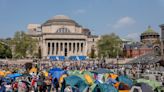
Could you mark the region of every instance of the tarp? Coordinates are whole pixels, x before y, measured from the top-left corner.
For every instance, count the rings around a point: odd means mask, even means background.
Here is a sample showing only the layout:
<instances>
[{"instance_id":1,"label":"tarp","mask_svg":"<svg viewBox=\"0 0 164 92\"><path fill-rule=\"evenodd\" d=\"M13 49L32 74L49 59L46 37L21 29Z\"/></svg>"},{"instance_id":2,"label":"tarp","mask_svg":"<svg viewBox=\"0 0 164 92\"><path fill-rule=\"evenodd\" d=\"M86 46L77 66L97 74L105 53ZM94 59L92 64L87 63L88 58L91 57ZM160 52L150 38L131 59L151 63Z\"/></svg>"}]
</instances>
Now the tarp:
<instances>
[{"instance_id":1,"label":"tarp","mask_svg":"<svg viewBox=\"0 0 164 92\"><path fill-rule=\"evenodd\" d=\"M130 88L133 86L133 80L126 76L120 75L122 76L117 77L116 80L123 83L127 84Z\"/></svg>"},{"instance_id":2,"label":"tarp","mask_svg":"<svg viewBox=\"0 0 164 92\"><path fill-rule=\"evenodd\" d=\"M22 76L22 74L16 73L12 74L7 75L7 77L12 78L14 78Z\"/></svg>"}]
</instances>

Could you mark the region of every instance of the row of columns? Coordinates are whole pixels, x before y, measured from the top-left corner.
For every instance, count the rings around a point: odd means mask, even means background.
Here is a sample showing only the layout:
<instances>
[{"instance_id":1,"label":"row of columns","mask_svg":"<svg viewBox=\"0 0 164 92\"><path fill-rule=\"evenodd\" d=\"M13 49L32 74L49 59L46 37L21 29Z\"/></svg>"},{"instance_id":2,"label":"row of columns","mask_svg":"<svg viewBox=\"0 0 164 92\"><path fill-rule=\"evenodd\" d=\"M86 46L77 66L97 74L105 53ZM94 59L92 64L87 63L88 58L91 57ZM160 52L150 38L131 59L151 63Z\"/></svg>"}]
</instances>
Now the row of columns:
<instances>
[{"instance_id":1,"label":"row of columns","mask_svg":"<svg viewBox=\"0 0 164 92\"><path fill-rule=\"evenodd\" d=\"M50 56L67 56L80 55L84 55L85 51L84 52L85 48L85 42L50 42L52 41L46 43L47 47L46 45L47 49L47 55Z\"/></svg>"}]
</instances>

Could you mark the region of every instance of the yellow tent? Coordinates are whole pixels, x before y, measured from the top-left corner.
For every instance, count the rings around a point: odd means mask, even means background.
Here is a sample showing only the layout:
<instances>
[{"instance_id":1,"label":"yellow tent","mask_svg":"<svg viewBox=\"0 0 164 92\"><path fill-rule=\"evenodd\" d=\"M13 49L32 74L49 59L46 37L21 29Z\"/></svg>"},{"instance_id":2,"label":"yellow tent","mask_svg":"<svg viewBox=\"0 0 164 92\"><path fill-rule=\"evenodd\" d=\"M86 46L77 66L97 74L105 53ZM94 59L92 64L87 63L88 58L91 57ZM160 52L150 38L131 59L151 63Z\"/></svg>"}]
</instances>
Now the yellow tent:
<instances>
[{"instance_id":1,"label":"yellow tent","mask_svg":"<svg viewBox=\"0 0 164 92\"><path fill-rule=\"evenodd\" d=\"M84 77L88 84L91 85L93 84L93 80L92 79L88 74L84 74Z\"/></svg>"},{"instance_id":2,"label":"yellow tent","mask_svg":"<svg viewBox=\"0 0 164 92\"><path fill-rule=\"evenodd\" d=\"M48 72L45 71L43 72L45 77L48 77Z\"/></svg>"},{"instance_id":3,"label":"yellow tent","mask_svg":"<svg viewBox=\"0 0 164 92\"><path fill-rule=\"evenodd\" d=\"M30 69L29 73L37 73L37 68L33 67L34 68Z\"/></svg>"},{"instance_id":4,"label":"yellow tent","mask_svg":"<svg viewBox=\"0 0 164 92\"><path fill-rule=\"evenodd\" d=\"M5 76L9 74L11 74L11 72L10 71L6 71L5 74Z\"/></svg>"},{"instance_id":5,"label":"yellow tent","mask_svg":"<svg viewBox=\"0 0 164 92\"><path fill-rule=\"evenodd\" d=\"M109 74L109 78L115 79L119 76L117 74Z\"/></svg>"},{"instance_id":6,"label":"yellow tent","mask_svg":"<svg viewBox=\"0 0 164 92\"><path fill-rule=\"evenodd\" d=\"M5 76L5 73L2 71L0 71L0 76Z\"/></svg>"}]
</instances>

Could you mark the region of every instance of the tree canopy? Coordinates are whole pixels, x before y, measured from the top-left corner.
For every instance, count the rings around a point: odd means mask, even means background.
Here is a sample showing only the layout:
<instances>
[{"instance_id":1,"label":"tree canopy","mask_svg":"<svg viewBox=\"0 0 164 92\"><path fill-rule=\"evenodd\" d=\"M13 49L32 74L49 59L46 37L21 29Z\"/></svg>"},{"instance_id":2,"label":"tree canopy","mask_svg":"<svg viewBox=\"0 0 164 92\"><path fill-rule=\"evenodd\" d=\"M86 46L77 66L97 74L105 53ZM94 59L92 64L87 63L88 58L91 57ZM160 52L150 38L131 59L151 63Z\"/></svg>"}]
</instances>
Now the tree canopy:
<instances>
[{"instance_id":1,"label":"tree canopy","mask_svg":"<svg viewBox=\"0 0 164 92\"><path fill-rule=\"evenodd\" d=\"M37 46L37 42L39 42L35 39L34 39L28 35L26 34L22 31L17 31L14 36L15 37L11 40L10 44L14 47L14 57L17 58L26 58L28 55L33 56L35 53Z\"/></svg>"},{"instance_id":2,"label":"tree canopy","mask_svg":"<svg viewBox=\"0 0 164 92\"><path fill-rule=\"evenodd\" d=\"M122 54L121 47L121 39L118 37L120 36L118 36L113 33L106 35L102 35L100 39L97 44L98 52L98 56L100 57L104 57L115 58L118 56L116 55L121 55Z\"/></svg>"},{"instance_id":3,"label":"tree canopy","mask_svg":"<svg viewBox=\"0 0 164 92\"><path fill-rule=\"evenodd\" d=\"M2 41L0 41L0 58L12 58L12 53L10 48L7 44Z\"/></svg>"}]
</instances>

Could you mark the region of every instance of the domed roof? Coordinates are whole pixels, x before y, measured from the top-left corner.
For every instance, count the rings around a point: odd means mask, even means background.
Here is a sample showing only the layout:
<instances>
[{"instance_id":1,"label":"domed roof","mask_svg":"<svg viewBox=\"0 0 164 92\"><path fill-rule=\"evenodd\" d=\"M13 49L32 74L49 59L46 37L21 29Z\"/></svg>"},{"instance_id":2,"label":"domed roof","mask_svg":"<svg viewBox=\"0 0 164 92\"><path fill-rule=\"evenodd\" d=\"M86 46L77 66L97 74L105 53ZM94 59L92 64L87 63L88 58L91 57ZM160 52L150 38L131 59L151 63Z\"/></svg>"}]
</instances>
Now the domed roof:
<instances>
[{"instance_id":1,"label":"domed roof","mask_svg":"<svg viewBox=\"0 0 164 92\"><path fill-rule=\"evenodd\" d=\"M63 15L57 15L52 18L54 19L69 19L67 20L71 19L67 16Z\"/></svg>"},{"instance_id":2,"label":"domed roof","mask_svg":"<svg viewBox=\"0 0 164 92\"><path fill-rule=\"evenodd\" d=\"M151 26L148 26L147 30L141 34L141 36L150 35L160 35L152 29Z\"/></svg>"},{"instance_id":3,"label":"domed roof","mask_svg":"<svg viewBox=\"0 0 164 92\"><path fill-rule=\"evenodd\" d=\"M67 16L63 15L59 15L55 16L52 18L48 20L44 23L41 25L44 26L57 25L71 25L80 26L78 23L71 19Z\"/></svg>"}]
</instances>

